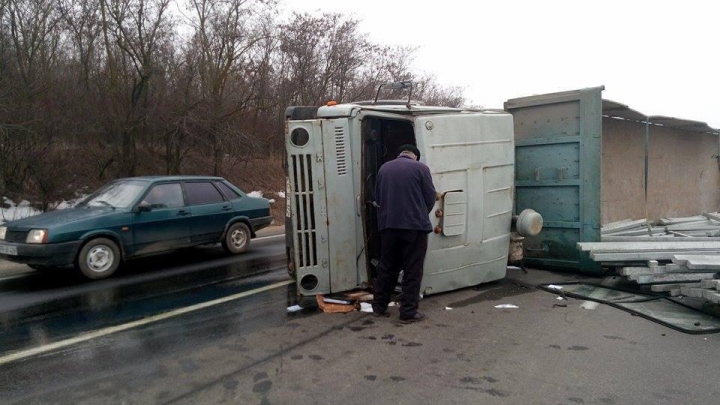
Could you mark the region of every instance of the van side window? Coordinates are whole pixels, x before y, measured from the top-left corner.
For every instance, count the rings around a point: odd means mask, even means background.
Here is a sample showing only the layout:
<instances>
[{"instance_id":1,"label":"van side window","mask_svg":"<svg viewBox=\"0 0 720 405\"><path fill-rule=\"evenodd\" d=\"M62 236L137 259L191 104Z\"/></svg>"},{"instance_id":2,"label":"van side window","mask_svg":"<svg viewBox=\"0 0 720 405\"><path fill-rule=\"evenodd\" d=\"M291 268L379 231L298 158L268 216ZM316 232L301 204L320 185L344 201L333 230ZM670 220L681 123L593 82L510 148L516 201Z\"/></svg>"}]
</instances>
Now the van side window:
<instances>
[{"instance_id":1,"label":"van side window","mask_svg":"<svg viewBox=\"0 0 720 405\"><path fill-rule=\"evenodd\" d=\"M223 182L217 182L215 183L222 192L231 200L233 200L241 198L241 197L238 193Z\"/></svg>"},{"instance_id":2,"label":"van side window","mask_svg":"<svg viewBox=\"0 0 720 405\"><path fill-rule=\"evenodd\" d=\"M211 182L189 182L185 184L185 190L189 205L197 205L221 203L225 200L216 187Z\"/></svg>"},{"instance_id":3,"label":"van side window","mask_svg":"<svg viewBox=\"0 0 720 405\"><path fill-rule=\"evenodd\" d=\"M161 184L154 186L142 200L141 204L146 204L155 209L170 208L177 208L185 206L182 189L180 183L171 183L169 184Z\"/></svg>"}]
</instances>

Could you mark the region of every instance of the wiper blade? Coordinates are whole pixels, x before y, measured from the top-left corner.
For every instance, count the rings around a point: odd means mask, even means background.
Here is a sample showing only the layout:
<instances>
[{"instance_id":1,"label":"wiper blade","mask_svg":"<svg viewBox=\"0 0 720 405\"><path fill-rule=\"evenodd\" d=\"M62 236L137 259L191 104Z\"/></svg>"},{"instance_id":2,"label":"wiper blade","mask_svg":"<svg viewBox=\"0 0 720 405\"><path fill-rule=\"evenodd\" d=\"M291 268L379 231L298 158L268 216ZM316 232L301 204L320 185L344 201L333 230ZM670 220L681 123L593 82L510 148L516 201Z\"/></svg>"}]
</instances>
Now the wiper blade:
<instances>
[{"instance_id":1,"label":"wiper blade","mask_svg":"<svg viewBox=\"0 0 720 405\"><path fill-rule=\"evenodd\" d=\"M109 203L103 200L97 200L93 201L107 206L111 208L115 209L115 207Z\"/></svg>"}]
</instances>

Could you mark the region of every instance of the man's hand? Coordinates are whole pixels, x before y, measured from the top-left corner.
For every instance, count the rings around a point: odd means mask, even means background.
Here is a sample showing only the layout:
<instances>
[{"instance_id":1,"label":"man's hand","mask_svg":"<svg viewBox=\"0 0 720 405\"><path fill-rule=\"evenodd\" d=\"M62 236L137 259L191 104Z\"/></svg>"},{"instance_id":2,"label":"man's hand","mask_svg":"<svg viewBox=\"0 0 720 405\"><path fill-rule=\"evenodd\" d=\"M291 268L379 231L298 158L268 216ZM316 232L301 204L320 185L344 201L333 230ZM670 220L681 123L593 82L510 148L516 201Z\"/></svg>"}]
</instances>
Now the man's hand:
<instances>
[{"instance_id":1,"label":"man's hand","mask_svg":"<svg viewBox=\"0 0 720 405\"><path fill-rule=\"evenodd\" d=\"M442 194L438 192L435 192L435 199L436 201L440 201L442 197Z\"/></svg>"}]
</instances>

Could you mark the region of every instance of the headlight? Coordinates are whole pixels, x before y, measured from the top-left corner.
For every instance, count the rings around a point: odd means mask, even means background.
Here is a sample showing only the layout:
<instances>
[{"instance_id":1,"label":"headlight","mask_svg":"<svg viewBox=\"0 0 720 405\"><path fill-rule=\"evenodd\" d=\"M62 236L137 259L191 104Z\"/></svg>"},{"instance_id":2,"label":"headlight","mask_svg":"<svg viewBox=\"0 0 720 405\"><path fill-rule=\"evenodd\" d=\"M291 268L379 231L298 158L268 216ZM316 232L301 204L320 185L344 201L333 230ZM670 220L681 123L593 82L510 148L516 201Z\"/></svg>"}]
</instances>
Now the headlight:
<instances>
[{"instance_id":1,"label":"headlight","mask_svg":"<svg viewBox=\"0 0 720 405\"><path fill-rule=\"evenodd\" d=\"M3 226L0 226L0 240L5 240L6 236L7 227Z\"/></svg>"},{"instance_id":2,"label":"headlight","mask_svg":"<svg viewBox=\"0 0 720 405\"><path fill-rule=\"evenodd\" d=\"M26 239L26 243L33 244L40 244L47 243L48 235L48 231L40 229L34 229L29 232Z\"/></svg>"}]
</instances>

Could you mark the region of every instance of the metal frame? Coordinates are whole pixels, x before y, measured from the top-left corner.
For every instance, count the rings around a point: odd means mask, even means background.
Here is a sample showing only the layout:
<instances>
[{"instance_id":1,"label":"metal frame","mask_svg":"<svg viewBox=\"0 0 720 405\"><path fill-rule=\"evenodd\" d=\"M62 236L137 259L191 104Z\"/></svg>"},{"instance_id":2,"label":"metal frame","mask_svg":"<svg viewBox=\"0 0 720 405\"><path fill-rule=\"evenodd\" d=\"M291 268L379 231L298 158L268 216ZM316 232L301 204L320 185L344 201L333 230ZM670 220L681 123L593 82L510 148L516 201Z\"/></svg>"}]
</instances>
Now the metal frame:
<instances>
[{"instance_id":1,"label":"metal frame","mask_svg":"<svg viewBox=\"0 0 720 405\"><path fill-rule=\"evenodd\" d=\"M516 135L516 213L528 208L536 209L545 219L544 230L540 235L525 239L528 252L525 258L525 264L543 267L570 268L590 273L597 273L602 271L600 266L575 249L575 242L600 241L602 125L602 87L585 89L509 100L505 103L505 109L514 115ZM550 145L553 151L568 151L577 150L577 167L554 167L563 164L557 154L538 156L543 150L547 151ZM540 175L540 167L536 168L535 179L518 179L518 173L527 173L530 166L540 161L545 165L555 168L554 176L543 180ZM573 189L577 189L577 208L566 206L574 202L560 199L553 195L553 191ZM576 116L561 116L560 112L566 113L571 110L578 111ZM574 134L566 132L572 123L578 126ZM531 158L527 162L518 157L518 151ZM565 175L570 169L577 169L577 174ZM570 212L576 220L566 220ZM522 133L525 139L518 139L518 133Z\"/></svg>"}]
</instances>

